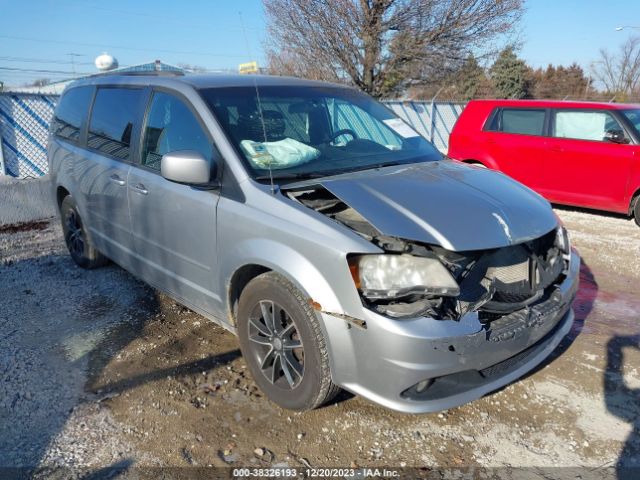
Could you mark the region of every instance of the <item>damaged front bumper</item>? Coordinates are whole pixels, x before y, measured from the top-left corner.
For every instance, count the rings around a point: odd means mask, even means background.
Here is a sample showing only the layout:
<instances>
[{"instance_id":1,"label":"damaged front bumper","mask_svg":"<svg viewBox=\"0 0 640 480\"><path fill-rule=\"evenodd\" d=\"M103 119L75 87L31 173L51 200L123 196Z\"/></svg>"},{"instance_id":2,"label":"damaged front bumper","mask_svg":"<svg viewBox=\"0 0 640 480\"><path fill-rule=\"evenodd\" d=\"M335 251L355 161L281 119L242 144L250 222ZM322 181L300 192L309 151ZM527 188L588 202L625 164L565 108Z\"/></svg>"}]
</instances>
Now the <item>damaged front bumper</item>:
<instances>
[{"instance_id":1,"label":"damaged front bumper","mask_svg":"<svg viewBox=\"0 0 640 480\"><path fill-rule=\"evenodd\" d=\"M476 399L517 379L539 364L551 353L570 330L574 319L571 305L578 289L580 257L573 251L564 280L555 286L544 300L488 323L481 323L476 312L467 313L459 320L437 320L424 317L400 320L391 319L364 308L361 327L352 326L346 334L342 329L340 340L332 338L334 361L333 369L334 381L346 389L391 409L408 413L422 413L438 411L460 405ZM344 318L323 312L325 325L345 324ZM349 354L345 355L344 347L349 347Z\"/></svg>"}]
</instances>

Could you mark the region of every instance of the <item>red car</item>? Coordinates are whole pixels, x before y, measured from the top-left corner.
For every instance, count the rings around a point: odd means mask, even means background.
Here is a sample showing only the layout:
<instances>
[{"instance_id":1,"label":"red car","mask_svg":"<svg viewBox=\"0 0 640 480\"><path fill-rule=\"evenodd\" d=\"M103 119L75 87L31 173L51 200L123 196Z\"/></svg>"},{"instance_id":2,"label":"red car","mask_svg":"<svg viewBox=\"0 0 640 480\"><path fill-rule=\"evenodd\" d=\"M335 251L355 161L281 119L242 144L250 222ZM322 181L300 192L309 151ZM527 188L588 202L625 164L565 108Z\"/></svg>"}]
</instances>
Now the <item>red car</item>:
<instances>
[{"instance_id":1,"label":"red car","mask_svg":"<svg viewBox=\"0 0 640 480\"><path fill-rule=\"evenodd\" d=\"M450 135L448 157L467 163L478 164L501 171L533 189L554 203L578 206L633 215L640 226L640 105L556 101L499 100L476 100L468 103Z\"/></svg>"}]
</instances>

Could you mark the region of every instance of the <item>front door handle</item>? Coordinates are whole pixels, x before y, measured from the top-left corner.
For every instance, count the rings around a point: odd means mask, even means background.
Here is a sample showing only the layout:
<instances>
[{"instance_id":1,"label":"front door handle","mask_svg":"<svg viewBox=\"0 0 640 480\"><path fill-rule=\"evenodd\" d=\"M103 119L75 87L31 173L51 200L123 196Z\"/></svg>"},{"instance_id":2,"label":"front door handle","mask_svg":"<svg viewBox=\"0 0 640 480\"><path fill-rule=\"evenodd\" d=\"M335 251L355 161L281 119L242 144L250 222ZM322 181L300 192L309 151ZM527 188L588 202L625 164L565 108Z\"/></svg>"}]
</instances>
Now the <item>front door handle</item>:
<instances>
[{"instance_id":1,"label":"front door handle","mask_svg":"<svg viewBox=\"0 0 640 480\"><path fill-rule=\"evenodd\" d=\"M120 186L124 186L126 182L121 177L116 174L112 174L109 178L111 182L112 182Z\"/></svg>"},{"instance_id":2,"label":"front door handle","mask_svg":"<svg viewBox=\"0 0 640 480\"><path fill-rule=\"evenodd\" d=\"M133 190L141 194L146 195L148 194L148 191L143 184L139 183L132 186L131 187Z\"/></svg>"}]
</instances>

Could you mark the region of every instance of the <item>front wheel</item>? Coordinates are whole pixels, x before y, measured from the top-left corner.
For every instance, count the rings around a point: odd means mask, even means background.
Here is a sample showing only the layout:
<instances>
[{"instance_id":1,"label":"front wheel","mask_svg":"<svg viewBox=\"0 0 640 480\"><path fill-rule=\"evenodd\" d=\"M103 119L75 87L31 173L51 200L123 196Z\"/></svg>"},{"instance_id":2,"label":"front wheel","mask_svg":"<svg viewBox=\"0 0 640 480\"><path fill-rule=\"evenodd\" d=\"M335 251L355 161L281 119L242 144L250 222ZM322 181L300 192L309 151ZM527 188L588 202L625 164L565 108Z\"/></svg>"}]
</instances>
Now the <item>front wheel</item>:
<instances>
[{"instance_id":1,"label":"front wheel","mask_svg":"<svg viewBox=\"0 0 640 480\"><path fill-rule=\"evenodd\" d=\"M254 380L269 399L284 408L301 411L313 409L331 400L341 390L331 382L327 345L318 318L305 299L304 295L289 281L275 272L268 272L253 279L243 291L239 301L237 327L241 351Z\"/></svg>"},{"instance_id":2,"label":"front wheel","mask_svg":"<svg viewBox=\"0 0 640 480\"><path fill-rule=\"evenodd\" d=\"M640 226L640 195L638 195L635 200L634 208L633 209L633 213L634 219L637 225Z\"/></svg>"},{"instance_id":3,"label":"front wheel","mask_svg":"<svg viewBox=\"0 0 640 480\"><path fill-rule=\"evenodd\" d=\"M86 229L78 211L77 205L72 197L69 195L63 199L60 207L60 211L65 242L72 258L77 265L86 269L92 269L108 264L108 259L97 250L93 245L87 234Z\"/></svg>"}]
</instances>

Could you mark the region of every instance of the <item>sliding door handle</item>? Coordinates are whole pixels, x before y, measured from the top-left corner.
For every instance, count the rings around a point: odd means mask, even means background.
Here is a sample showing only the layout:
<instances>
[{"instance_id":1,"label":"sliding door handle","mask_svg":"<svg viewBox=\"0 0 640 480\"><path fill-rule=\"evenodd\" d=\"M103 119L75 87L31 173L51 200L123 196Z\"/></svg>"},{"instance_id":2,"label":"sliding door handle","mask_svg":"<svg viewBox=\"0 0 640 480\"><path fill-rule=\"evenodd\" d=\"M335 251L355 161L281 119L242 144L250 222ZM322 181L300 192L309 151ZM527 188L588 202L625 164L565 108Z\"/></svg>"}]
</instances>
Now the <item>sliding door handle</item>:
<instances>
[{"instance_id":1,"label":"sliding door handle","mask_svg":"<svg viewBox=\"0 0 640 480\"><path fill-rule=\"evenodd\" d=\"M120 186L124 186L126 183L120 176L116 174L112 174L109 178L110 181Z\"/></svg>"},{"instance_id":2,"label":"sliding door handle","mask_svg":"<svg viewBox=\"0 0 640 480\"><path fill-rule=\"evenodd\" d=\"M148 191L143 184L139 183L132 186L131 187L133 190L141 194L146 195L148 194Z\"/></svg>"}]
</instances>

